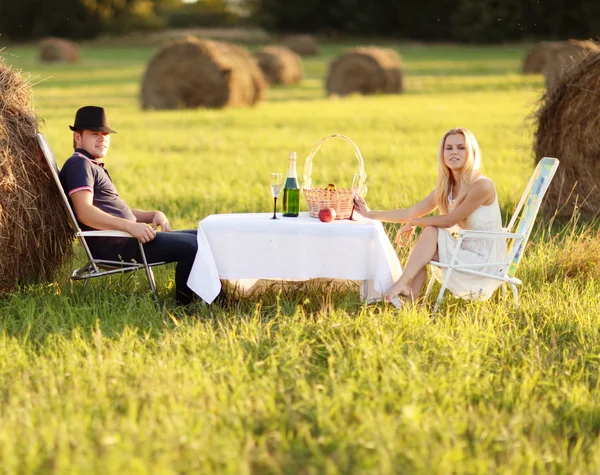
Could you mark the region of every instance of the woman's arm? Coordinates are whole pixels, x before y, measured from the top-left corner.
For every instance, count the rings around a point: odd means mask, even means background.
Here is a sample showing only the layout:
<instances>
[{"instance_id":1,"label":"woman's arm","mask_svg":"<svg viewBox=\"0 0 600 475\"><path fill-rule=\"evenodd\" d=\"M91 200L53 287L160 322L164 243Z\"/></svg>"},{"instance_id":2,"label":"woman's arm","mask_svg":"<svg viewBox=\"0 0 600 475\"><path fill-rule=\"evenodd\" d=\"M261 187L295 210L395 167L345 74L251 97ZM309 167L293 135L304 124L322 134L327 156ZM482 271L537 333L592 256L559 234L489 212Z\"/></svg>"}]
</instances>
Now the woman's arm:
<instances>
[{"instance_id":1,"label":"woman's arm","mask_svg":"<svg viewBox=\"0 0 600 475\"><path fill-rule=\"evenodd\" d=\"M410 207L391 210L379 211L381 210L370 210L364 198L360 197L355 198L356 204L361 215L368 218L385 222L396 223L404 223L411 219L420 217L433 211L436 207L434 203L434 192L432 191L426 198Z\"/></svg>"},{"instance_id":2,"label":"woman's arm","mask_svg":"<svg viewBox=\"0 0 600 475\"><path fill-rule=\"evenodd\" d=\"M469 216L478 208L485 203L493 199L495 195L495 190L491 181L487 180L479 180L474 184L463 202L450 212L444 215L411 218L407 221L407 225L424 227L427 226L434 226L442 228L449 228L455 225Z\"/></svg>"}]
</instances>

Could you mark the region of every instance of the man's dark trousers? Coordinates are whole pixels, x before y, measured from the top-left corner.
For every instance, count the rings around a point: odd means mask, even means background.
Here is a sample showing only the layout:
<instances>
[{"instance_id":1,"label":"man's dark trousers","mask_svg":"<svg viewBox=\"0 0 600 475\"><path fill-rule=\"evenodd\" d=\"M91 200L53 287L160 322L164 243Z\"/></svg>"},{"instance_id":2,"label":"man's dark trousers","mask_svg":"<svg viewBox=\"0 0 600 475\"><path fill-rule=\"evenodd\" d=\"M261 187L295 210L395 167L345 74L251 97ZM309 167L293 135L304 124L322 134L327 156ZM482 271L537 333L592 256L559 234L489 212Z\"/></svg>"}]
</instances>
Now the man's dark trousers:
<instances>
[{"instance_id":1,"label":"man's dark trousers","mask_svg":"<svg viewBox=\"0 0 600 475\"><path fill-rule=\"evenodd\" d=\"M186 285L197 251L197 230L183 230L182 231L158 232L153 240L143 245L144 250L148 264L159 262L177 262L175 274L176 294L176 299L179 304L188 304L195 299L195 293ZM110 260L115 260L143 262L139 248L138 240L133 238L87 238L90 250L95 259Z\"/></svg>"}]
</instances>

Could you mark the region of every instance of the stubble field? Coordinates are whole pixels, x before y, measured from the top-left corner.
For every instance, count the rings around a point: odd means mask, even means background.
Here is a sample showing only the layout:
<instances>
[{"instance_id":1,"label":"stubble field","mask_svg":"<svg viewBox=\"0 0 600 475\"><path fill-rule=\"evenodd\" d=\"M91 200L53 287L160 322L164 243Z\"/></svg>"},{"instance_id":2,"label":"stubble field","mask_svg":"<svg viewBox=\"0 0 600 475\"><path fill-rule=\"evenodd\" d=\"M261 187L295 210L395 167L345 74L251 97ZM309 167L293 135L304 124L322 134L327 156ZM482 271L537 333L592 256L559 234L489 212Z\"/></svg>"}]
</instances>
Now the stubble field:
<instances>
[{"instance_id":1,"label":"stubble field","mask_svg":"<svg viewBox=\"0 0 600 475\"><path fill-rule=\"evenodd\" d=\"M54 283L24 287L0 300L0 473L592 473L600 470L599 348L600 279L585 263L587 229L539 224L517 275L524 281L519 312L500 293L488 302L466 304L448 297L437 320L431 322L427 309L362 306L356 287L286 287L213 305L213 316L201 303L184 309L173 305L173 267L156 270L162 309L157 310L142 278L93 282L85 289L68 281L68 267ZM320 57L304 60L307 78L298 87L269 89L265 100L253 109L142 112L138 100L141 77L154 48L84 47L84 60L76 66L39 65L34 47L8 47L1 53L6 62L30 74L41 126L61 165L72 152L70 126L77 108L87 104L105 106L115 131L106 163L124 199L139 209L162 209L176 228L195 228L199 220L214 213L270 211L269 173L285 171L288 151L298 152L300 177L305 159L315 141L333 132L349 136L362 149L368 179L368 202L375 209L408 206L435 186L437 142L447 129L461 125L471 129L479 140L486 174L495 182L504 217L514 208L532 171L532 115L543 90L543 77L518 74L526 46L472 47L395 44L405 63L405 95L326 99L323 84L328 62L343 46L328 45ZM352 151L345 143L327 143L314 161L313 184L349 186L356 166Z\"/></svg>"}]
</instances>

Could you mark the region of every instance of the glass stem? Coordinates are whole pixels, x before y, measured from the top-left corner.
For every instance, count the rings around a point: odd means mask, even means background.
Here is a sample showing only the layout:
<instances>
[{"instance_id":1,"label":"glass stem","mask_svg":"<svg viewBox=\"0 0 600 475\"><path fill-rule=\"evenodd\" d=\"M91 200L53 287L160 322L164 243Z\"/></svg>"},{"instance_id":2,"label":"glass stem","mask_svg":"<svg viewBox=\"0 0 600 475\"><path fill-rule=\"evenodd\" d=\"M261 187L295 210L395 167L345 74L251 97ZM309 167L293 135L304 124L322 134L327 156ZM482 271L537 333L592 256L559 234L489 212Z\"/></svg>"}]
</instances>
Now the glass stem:
<instances>
[{"instance_id":1,"label":"glass stem","mask_svg":"<svg viewBox=\"0 0 600 475\"><path fill-rule=\"evenodd\" d=\"M273 218L271 219L276 219L276 207L277 197L274 197L274 207Z\"/></svg>"}]
</instances>

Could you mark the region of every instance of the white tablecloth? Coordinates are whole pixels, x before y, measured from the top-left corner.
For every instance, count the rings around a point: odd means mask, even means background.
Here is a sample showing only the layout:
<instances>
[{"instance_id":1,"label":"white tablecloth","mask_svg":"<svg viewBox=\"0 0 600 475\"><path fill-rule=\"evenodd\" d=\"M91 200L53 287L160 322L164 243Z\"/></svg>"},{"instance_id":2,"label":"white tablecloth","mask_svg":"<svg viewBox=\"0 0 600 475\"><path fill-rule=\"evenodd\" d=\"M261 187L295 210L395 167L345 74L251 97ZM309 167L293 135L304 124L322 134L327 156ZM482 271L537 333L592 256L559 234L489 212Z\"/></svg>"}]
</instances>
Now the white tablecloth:
<instances>
[{"instance_id":1,"label":"white tablecloth","mask_svg":"<svg viewBox=\"0 0 600 475\"><path fill-rule=\"evenodd\" d=\"M210 304L219 293L221 288L220 279L238 280L237 284L248 289L259 279L285 279L304 280L314 278L326 278L368 281L368 289L363 297L371 301L376 300L400 277L401 269L397 256L380 222L367 219L356 214L357 221L341 220L325 223L302 212L297 218L270 219L271 214L227 214L211 215L200 221L198 229L198 251L187 285L204 300Z\"/></svg>"}]
</instances>

